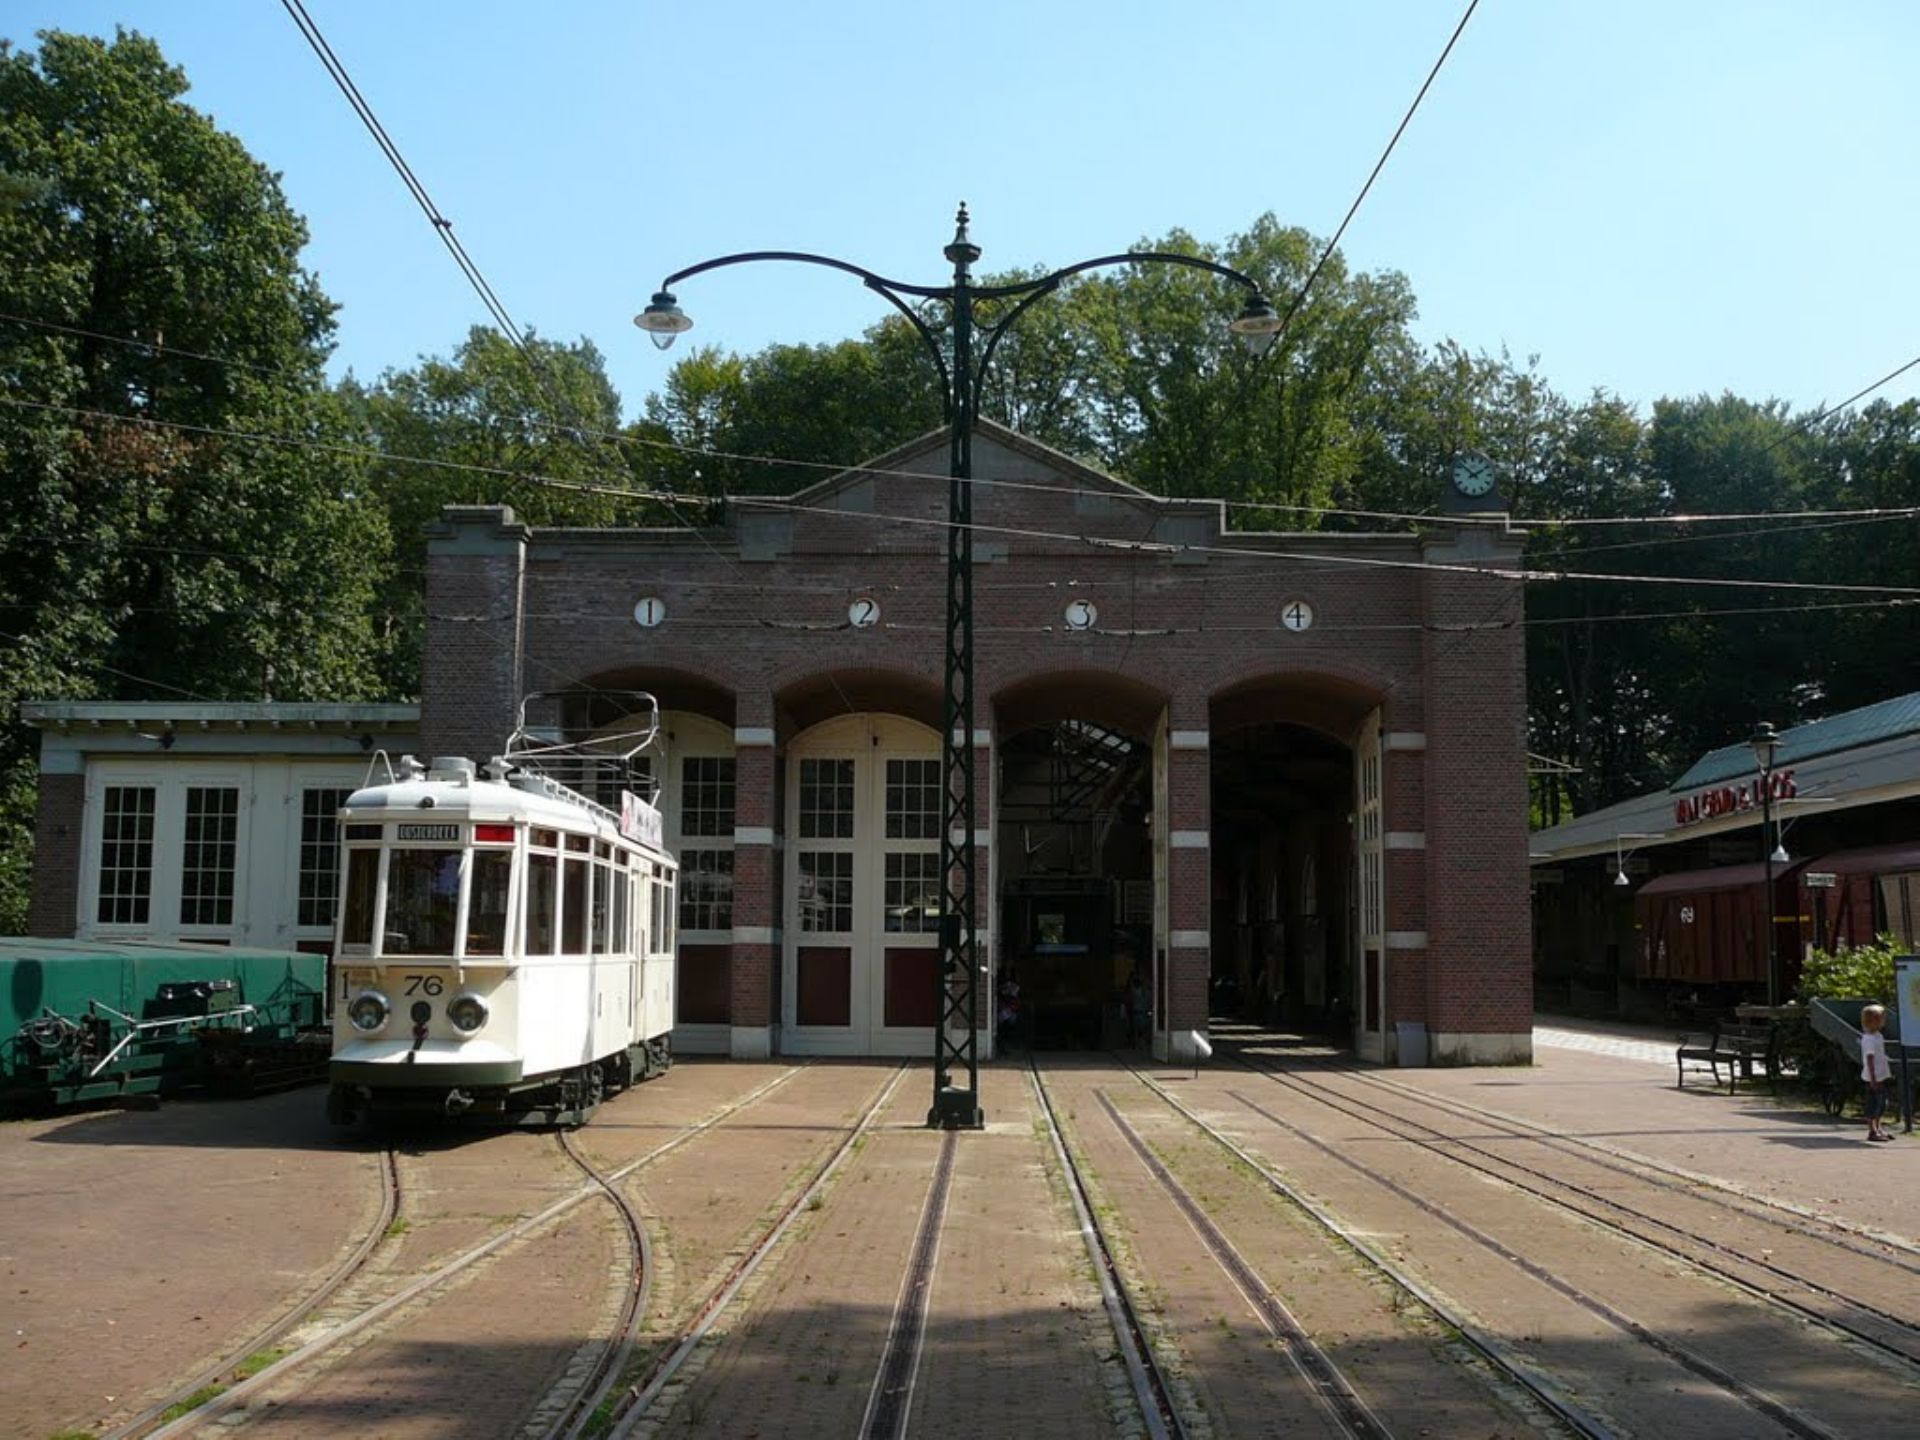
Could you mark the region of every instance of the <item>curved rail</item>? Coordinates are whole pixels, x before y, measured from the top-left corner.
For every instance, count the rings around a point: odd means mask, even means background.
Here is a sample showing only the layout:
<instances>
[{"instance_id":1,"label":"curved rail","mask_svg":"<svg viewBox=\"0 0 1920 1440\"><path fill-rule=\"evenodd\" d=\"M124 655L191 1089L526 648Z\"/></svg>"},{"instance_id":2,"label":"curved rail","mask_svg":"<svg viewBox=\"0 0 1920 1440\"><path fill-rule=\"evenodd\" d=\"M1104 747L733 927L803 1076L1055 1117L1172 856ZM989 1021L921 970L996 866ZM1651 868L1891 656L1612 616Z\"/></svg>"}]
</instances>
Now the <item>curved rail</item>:
<instances>
[{"instance_id":1,"label":"curved rail","mask_svg":"<svg viewBox=\"0 0 1920 1440\"><path fill-rule=\"evenodd\" d=\"M1763 1257L1753 1257L1684 1225L1400 1114L1385 1119L1377 1112L1335 1103L1325 1091L1306 1086L1284 1072L1236 1057L1241 1064L1347 1118L1365 1121L1420 1149L1510 1187L1611 1233L1722 1281L1832 1333L1851 1339L1920 1372L1920 1325L1860 1303L1840 1289ZM1770 1275L1825 1302L1814 1305L1751 1274ZM1678 1188L1644 1176L1644 1183L1673 1192ZM1636 1225L1674 1236L1672 1241L1644 1233Z\"/></svg>"},{"instance_id":2,"label":"curved rail","mask_svg":"<svg viewBox=\"0 0 1920 1440\"><path fill-rule=\"evenodd\" d=\"M398 1218L401 1192L396 1150L383 1145L377 1170L380 1192L376 1218L349 1255L330 1271L323 1281L262 1330L213 1365L201 1371L106 1435L106 1440L133 1440L157 1430L167 1412L228 1381L254 1356L271 1349L357 1275Z\"/></svg>"},{"instance_id":3,"label":"curved rail","mask_svg":"<svg viewBox=\"0 0 1920 1440\"><path fill-rule=\"evenodd\" d=\"M600 1182L585 1182L579 1189L447 1260L437 1268L294 1349L270 1365L152 1433L152 1440L169 1440L216 1419L280 1381L340 1343L368 1329L409 1302L440 1287L474 1265L603 1193ZM802 1067L793 1067L640 1157L608 1173L605 1179L616 1182L685 1144L798 1074Z\"/></svg>"},{"instance_id":4,"label":"curved rail","mask_svg":"<svg viewBox=\"0 0 1920 1440\"><path fill-rule=\"evenodd\" d=\"M627 1235L632 1269L631 1283L623 1284L623 1299L613 1331L591 1370L578 1386L574 1397L546 1431L547 1440L575 1440L586 1431L596 1410L612 1390L635 1345L639 1327L647 1311L654 1275L650 1237L636 1206L620 1186L582 1154L569 1131L556 1132L559 1145L569 1158L601 1188L620 1216Z\"/></svg>"},{"instance_id":5,"label":"curved rail","mask_svg":"<svg viewBox=\"0 0 1920 1440\"><path fill-rule=\"evenodd\" d=\"M647 1411L701 1343L721 1315L814 1197L821 1193L886 1106L910 1066L904 1064L897 1068L877 1097L809 1181L781 1210L758 1242L734 1265L702 1304L675 1346L644 1375L629 1386L617 1401L607 1431L607 1440L623 1440L645 1418Z\"/></svg>"},{"instance_id":6,"label":"curved rail","mask_svg":"<svg viewBox=\"0 0 1920 1440\"><path fill-rule=\"evenodd\" d=\"M1202 1118L1148 1074L1129 1065L1137 1079L1197 1129L1257 1175L1275 1192L1364 1260L1389 1283L1421 1304L1460 1335L1481 1357L1587 1440L1613 1440L1614 1433L1604 1417L1576 1402L1564 1388L1389 1257L1368 1235L1342 1223L1333 1213L1286 1180L1269 1163Z\"/></svg>"},{"instance_id":7,"label":"curved rail","mask_svg":"<svg viewBox=\"0 0 1920 1440\"><path fill-rule=\"evenodd\" d=\"M1188 1433L1174 1400L1171 1387L1160 1369L1106 1235L1099 1224L1080 1169L1068 1149L1051 1100L1037 1066L1030 1058L1029 1076L1078 1221L1081 1234L1150 1440L1186 1440Z\"/></svg>"},{"instance_id":8,"label":"curved rail","mask_svg":"<svg viewBox=\"0 0 1920 1440\"><path fill-rule=\"evenodd\" d=\"M1511 1265L1574 1304L1728 1394L1781 1427L1806 1440L1839 1440L1833 1431L1694 1350L1651 1329L1624 1312L1576 1286L1547 1267L1520 1254L1493 1235L1422 1196L1400 1182L1234 1091L1230 1097L1279 1129L1341 1165L1352 1170ZM1396 1134L1372 1115L1329 1104L1331 1108ZM1284 1085L1279 1074L1248 1067ZM1297 1087L1314 1099L1314 1092Z\"/></svg>"}]
</instances>

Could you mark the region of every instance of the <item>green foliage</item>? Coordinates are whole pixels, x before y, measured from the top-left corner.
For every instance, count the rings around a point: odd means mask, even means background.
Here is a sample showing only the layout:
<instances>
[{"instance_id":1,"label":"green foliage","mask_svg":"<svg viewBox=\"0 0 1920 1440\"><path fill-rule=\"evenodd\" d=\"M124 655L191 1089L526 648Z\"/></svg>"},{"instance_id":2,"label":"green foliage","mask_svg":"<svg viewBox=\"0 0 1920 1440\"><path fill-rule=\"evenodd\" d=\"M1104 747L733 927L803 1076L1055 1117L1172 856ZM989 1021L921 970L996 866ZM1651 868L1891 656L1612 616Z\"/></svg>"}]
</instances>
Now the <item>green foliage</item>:
<instances>
[{"instance_id":1,"label":"green foliage","mask_svg":"<svg viewBox=\"0 0 1920 1440\"><path fill-rule=\"evenodd\" d=\"M1797 996L1805 1003L1817 998L1838 999L1868 999L1887 1005L1893 1004L1895 993L1895 957L1906 952L1893 935L1882 934L1870 945L1842 946L1832 952L1813 949L1802 970Z\"/></svg>"}]
</instances>

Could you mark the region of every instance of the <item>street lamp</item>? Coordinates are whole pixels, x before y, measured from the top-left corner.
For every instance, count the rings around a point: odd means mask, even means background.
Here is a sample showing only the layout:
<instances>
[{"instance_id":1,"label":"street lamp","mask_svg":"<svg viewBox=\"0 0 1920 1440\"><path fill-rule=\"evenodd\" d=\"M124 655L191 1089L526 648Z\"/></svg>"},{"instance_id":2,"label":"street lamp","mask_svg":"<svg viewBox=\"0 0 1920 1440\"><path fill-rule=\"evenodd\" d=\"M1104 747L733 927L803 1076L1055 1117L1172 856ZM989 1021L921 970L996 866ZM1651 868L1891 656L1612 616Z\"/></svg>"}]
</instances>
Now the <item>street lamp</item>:
<instances>
[{"instance_id":1,"label":"street lamp","mask_svg":"<svg viewBox=\"0 0 1920 1440\"><path fill-rule=\"evenodd\" d=\"M1623 846L1624 841L1633 841L1660 840L1665 838L1665 832L1621 832L1616 835L1616 872L1614 882L1615 887L1625 887L1631 884L1624 867L1626 858L1636 849L1641 847L1637 844Z\"/></svg>"},{"instance_id":2,"label":"street lamp","mask_svg":"<svg viewBox=\"0 0 1920 1440\"><path fill-rule=\"evenodd\" d=\"M1169 251L1120 253L1083 261L1034 279L999 285L975 285L970 270L982 253L969 237L965 203L958 210L956 233L943 252L954 268L950 285L924 286L895 281L848 262L805 252L757 250L711 259L670 274L634 321L663 351L694 323L679 306L673 285L709 270L759 261L785 261L821 266L853 275L899 310L927 347L942 381L944 414L950 430L947 551L947 612L942 740L943 796L941 834L942 900L933 1101L927 1123L941 1128L978 1127L984 1122L979 1103L977 1042L979 974L976 919L973 600L971 496L971 440L986 376L1000 339L1029 307L1078 274L1102 268L1153 262L1210 271L1245 288L1245 303L1228 326L1255 354L1265 354L1285 326L1254 279L1226 265ZM951 344L946 346L910 301L933 301L945 307L951 322ZM980 302L1010 302L996 320L980 321L974 307ZM964 1066L965 1087L953 1083L953 1071ZM964 1020L963 1039L955 1041L949 1031ZM985 342L976 359L976 330Z\"/></svg>"},{"instance_id":3,"label":"street lamp","mask_svg":"<svg viewBox=\"0 0 1920 1440\"><path fill-rule=\"evenodd\" d=\"M1779 1004L1779 985L1774 886L1775 865L1789 861L1784 845L1776 842L1773 833L1772 808L1772 776L1780 741L1773 725L1765 721L1758 723L1749 741L1759 771L1763 816L1761 844L1765 870L1765 923L1768 1006L1773 1007Z\"/></svg>"}]
</instances>

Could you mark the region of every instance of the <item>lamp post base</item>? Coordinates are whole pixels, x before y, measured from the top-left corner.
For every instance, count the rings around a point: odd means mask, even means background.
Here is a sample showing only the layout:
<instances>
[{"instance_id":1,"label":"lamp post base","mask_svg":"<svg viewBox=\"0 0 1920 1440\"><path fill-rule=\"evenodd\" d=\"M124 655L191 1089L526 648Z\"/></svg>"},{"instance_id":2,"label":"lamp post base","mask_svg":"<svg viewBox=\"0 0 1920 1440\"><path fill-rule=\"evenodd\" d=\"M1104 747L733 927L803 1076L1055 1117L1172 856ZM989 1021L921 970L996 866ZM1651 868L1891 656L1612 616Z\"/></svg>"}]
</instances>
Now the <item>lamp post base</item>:
<instances>
[{"instance_id":1,"label":"lamp post base","mask_svg":"<svg viewBox=\"0 0 1920 1440\"><path fill-rule=\"evenodd\" d=\"M938 1129L984 1129L984 1115L971 1091L953 1086L946 1086L937 1090L928 1113L927 1127Z\"/></svg>"}]
</instances>

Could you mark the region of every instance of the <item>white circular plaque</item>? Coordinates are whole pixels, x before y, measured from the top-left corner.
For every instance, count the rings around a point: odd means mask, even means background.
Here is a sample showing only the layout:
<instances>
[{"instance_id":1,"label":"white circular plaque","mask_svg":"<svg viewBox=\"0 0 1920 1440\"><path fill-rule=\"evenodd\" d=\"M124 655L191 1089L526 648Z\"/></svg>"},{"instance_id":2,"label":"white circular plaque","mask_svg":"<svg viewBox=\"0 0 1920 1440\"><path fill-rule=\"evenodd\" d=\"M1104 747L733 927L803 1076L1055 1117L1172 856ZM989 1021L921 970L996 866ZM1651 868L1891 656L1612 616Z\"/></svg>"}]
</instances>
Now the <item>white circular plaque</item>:
<instances>
[{"instance_id":1,"label":"white circular plaque","mask_svg":"<svg viewBox=\"0 0 1920 1440\"><path fill-rule=\"evenodd\" d=\"M1284 629L1295 633L1307 631L1314 623L1314 610L1310 603L1301 599L1292 599L1283 603L1280 614L1281 623Z\"/></svg>"},{"instance_id":2,"label":"white circular plaque","mask_svg":"<svg viewBox=\"0 0 1920 1440\"><path fill-rule=\"evenodd\" d=\"M1065 623L1068 629L1078 631L1088 630L1096 624L1098 617L1097 607L1090 600L1076 599L1069 602L1064 611Z\"/></svg>"},{"instance_id":3,"label":"white circular plaque","mask_svg":"<svg viewBox=\"0 0 1920 1440\"><path fill-rule=\"evenodd\" d=\"M643 628L654 628L662 624L667 617L667 608L663 599L652 596L640 599L634 606L632 614L636 624Z\"/></svg>"},{"instance_id":4,"label":"white circular plaque","mask_svg":"<svg viewBox=\"0 0 1920 1440\"><path fill-rule=\"evenodd\" d=\"M848 611L848 621L853 628L869 628L876 624L880 617L880 607L875 599L864 596L856 599L850 604Z\"/></svg>"}]
</instances>

